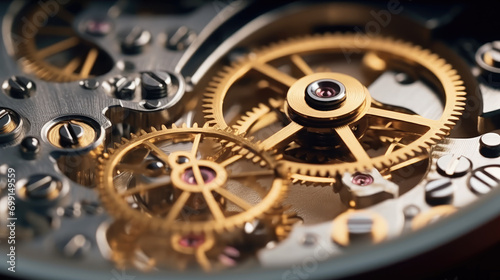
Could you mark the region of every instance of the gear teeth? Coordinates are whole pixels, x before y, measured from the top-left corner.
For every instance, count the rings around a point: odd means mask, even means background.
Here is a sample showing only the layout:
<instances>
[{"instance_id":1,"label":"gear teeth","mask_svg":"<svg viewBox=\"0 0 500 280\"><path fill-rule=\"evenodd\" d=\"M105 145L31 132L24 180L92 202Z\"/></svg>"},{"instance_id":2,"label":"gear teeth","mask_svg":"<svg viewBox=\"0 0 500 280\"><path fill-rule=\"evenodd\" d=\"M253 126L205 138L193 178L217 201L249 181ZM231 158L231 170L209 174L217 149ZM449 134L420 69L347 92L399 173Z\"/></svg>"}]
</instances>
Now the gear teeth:
<instances>
[{"instance_id":1,"label":"gear teeth","mask_svg":"<svg viewBox=\"0 0 500 280\"><path fill-rule=\"evenodd\" d=\"M97 173L99 181L98 187L103 205L107 208L110 214L117 219L127 220L137 228L146 228L153 231L175 232L180 233L215 232L221 234L241 229L246 221L256 219L263 219L267 218L266 210L280 203L288 188L285 183L281 184L273 183L272 188L279 188L279 192L273 191L269 191L268 195L272 196L263 204L251 211L244 211L239 214L240 219L233 219L226 217L225 221L216 225L212 221L204 223L188 223L183 226L178 225L177 222L166 224L145 215L138 218L137 211L127 207L129 206L118 201L124 198L117 196L114 185L108 186L104 176L111 176L104 173L105 167L112 162L108 153L102 153L98 160L99 164ZM242 154L242 156L262 166L267 166L272 169L276 166L272 155L267 152L263 151L254 143L245 138L236 134L232 129L228 128L221 129L216 127L208 127L207 123L201 129L198 124L194 124L189 128L183 125L180 129L173 124L170 130L164 125L160 131L152 128L150 133L144 133L141 131L140 135L131 135L131 139L125 139L123 145L132 145L140 141L149 141L152 143L161 139L162 135L172 135L178 132L195 134L202 133L207 133L213 137L223 139L227 145L231 146L234 143L232 150ZM128 150L116 148L116 150L110 149L109 153L114 157L124 157ZM155 134L152 138L151 132Z\"/></svg>"},{"instance_id":2,"label":"gear teeth","mask_svg":"<svg viewBox=\"0 0 500 280\"><path fill-rule=\"evenodd\" d=\"M318 167L302 163L298 163L284 161L291 173L313 176L319 175L334 176L342 172L360 170L373 167L384 168L397 163L397 161L405 160L418 154L428 151L430 147L443 139L459 119L466 104L466 95L464 83L456 70L442 58L429 50L402 40L391 38L381 38L365 36L361 39L371 44L362 48L379 50L390 54L397 50L396 55L407 57L427 68L432 72L442 74L437 78L442 80L447 95L445 112L446 118L441 119L439 127L433 128L427 133L406 149L400 149L395 152L394 160L380 157L376 160L372 160L373 164L361 163L347 163L336 166L324 167ZM246 64L251 65L253 59L264 54L271 58L271 53L291 44L304 44L317 45L327 41L333 46L340 46L344 49L347 48L360 49L354 42L359 39L359 34L337 32L337 33L316 34L290 38L260 48L253 51L255 54L253 58L250 55L229 67L225 67L208 85L205 95L203 107L207 123L212 123L227 126L220 114L222 103L220 96L222 89L221 85L227 87L226 83L231 80L233 74ZM252 124L260 118L259 114L266 115L264 107L271 111L269 106L260 104L245 114L233 127L237 132L248 131ZM299 182L303 183L308 180L296 180L295 183ZM311 159L310 155L304 154L307 160Z\"/></svg>"}]
</instances>

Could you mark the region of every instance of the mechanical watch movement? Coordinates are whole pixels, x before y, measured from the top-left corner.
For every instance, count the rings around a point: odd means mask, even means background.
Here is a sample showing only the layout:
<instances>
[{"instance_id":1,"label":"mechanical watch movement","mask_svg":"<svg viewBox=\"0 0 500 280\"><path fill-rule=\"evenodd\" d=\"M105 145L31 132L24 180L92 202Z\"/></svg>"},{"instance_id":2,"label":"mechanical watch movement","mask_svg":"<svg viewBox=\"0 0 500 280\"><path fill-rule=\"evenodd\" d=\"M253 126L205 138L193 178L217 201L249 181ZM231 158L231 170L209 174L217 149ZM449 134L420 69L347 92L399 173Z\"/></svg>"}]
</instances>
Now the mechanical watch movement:
<instances>
[{"instance_id":1,"label":"mechanical watch movement","mask_svg":"<svg viewBox=\"0 0 500 280\"><path fill-rule=\"evenodd\" d=\"M500 242L500 137L500 39L494 31L500 27L495 10L468 4L441 4L406 1L251 1L237 0L141 1L17 0L0 3L1 28L0 105L0 220L1 274L9 279L325 279L429 278L460 264Z\"/></svg>"}]
</instances>

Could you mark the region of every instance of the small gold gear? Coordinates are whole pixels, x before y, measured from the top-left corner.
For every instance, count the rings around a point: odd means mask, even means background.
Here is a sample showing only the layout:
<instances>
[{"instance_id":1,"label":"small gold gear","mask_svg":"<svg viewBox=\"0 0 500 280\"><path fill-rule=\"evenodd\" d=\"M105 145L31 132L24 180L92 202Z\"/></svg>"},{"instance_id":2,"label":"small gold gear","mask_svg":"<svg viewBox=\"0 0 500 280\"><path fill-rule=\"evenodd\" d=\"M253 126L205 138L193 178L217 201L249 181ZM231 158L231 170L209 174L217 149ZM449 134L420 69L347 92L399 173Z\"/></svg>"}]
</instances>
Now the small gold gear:
<instances>
[{"instance_id":1,"label":"small gold gear","mask_svg":"<svg viewBox=\"0 0 500 280\"><path fill-rule=\"evenodd\" d=\"M206 234L228 230L241 226L245 223L266 216L266 212L279 204L287 189L288 180L280 173L274 155L265 151L249 140L235 134L229 129L222 130L208 126L200 127L196 125L190 128L185 126L168 129L164 126L159 130L152 128L150 133L143 131L138 135L132 135L131 140L123 139L122 143L102 155L100 159L98 184L103 204L115 218L129 221L135 225L147 228L153 231L176 233L202 233Z\"/></svg>"},{"instance_id":2,"label":"small gold gear","mask_svg":"<svg viewBox=\"0 0 500 280\"><path fill-rule=\"evenodd\" d=\"M149 271L163 267L167 267L183 271L191 265L199 266L205 271L215 271L229 268L254 256L255 252L266 246L270 242L279 242L286 238L290 233L294 224L302 220L294 213L289 211L290 206L278 206L269 210L263 219L254 224L250 223L250 227L256 226L256 233L248 233L248 227L234 230L220 234L207 233L195 234L152 232L145 228L135 227L129 222L122 220L116 220L109 226L106 232L106 238L110 247L110 259L121 269L134 268L144 271Z\"/></svg>"},{"instance_id":3,"label":"small gold gear","mask_svg":"<svg viewBox=\"0 0 500 280\"><path fill-rule=\"evenodd\" d=\"M283 154L292 142L296 142L299 134L304 132L335 136L339 139L334 150L343 148L351 159L343 160L347 154L340 155L336 161L324 163L313 163L284 156L283 164L292 174L292 179L296 182L311 182L315 184L331 184L335 182L335 176L342 173L369 170L374 167L380 170L391 166L400 165L409 159L425 152L449 133L464 109L466 99L462 80L455 70L439 56L412 44L387 38L362 36L358 34L326 34L286 40L255 52L219 73L210 84L204 99L205 117L209 123L216 124L221 127L227 127L224 110L227 93L233 85L248 75L258 73L262 78L256 83L280 88L282 102L279 111L284 113L286 119L276 117L275 105L261 105L248 112L234 127L248 135L278 120L283 124L282 128L270 136L265 137L259 145L264 149L277 149ZM338 73L326 72L316 73L303 58L303 55L329 53L364 53L385 61L384 65L406 66L418 72L424 72L425 76L441 93L445 103L443 112L439 120L428 119L412 113L385 105L371 99L369 92L360 82L350 76ZM346 97L342 104L326 110L316 108L307 103L306 89L313 83L324 79L340 81L345 87ZM407 133L408 137L402 140L396 137L382 142L390 143L385 154L370 156L359 139L365 133L358 127L368 120L375 120L372 125L392 133ZM300 76L277 66L277 62L288 61L291 68L299 72ZM416 137L414 132L419 132Z\"/></svg>"}]
</instances>

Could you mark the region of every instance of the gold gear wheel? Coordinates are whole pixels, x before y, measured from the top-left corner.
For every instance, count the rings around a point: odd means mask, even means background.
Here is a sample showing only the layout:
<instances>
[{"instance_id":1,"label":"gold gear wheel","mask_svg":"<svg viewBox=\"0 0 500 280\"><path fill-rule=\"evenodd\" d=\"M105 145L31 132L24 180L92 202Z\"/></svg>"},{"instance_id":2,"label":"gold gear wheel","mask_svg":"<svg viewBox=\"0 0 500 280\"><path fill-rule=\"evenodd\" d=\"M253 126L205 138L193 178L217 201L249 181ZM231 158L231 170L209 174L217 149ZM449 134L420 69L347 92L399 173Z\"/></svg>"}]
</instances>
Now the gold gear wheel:
<instances>
[{"instance_id":1,"label":"gold gear wheel","mask_svg":"<svg viewBox=\"0 0 500 280\"><path fill-rule=\"evenodd\" d=\"M168 129L164 126L159 130L152 128L150 133L143 131L138 135L132 135L130 140L126 139L100 158L98 185L103 204L115 218L129 221L135 225L155 231L175 233L206 233L221 232L241 226L245 223L266 216L266 212L279 204L287 189L288 180L282 176L278 170L274 155L264 151L251 141L235 134L229 129L222 130L206 126L202 128L195 125L190 128L185 126Z\"/></svg>"},{"instance_id":2,"label":"gold gear wheel","mask_svg":"<svg viewBox=\"0 0 500 280\"><path fill-rule=\"evenodd\" d=\"M280 111L285 113L287 118L283 128L266 138L259 144L263 149L278 150L282 153L291 142L296 140L299 133L310 132L336 135L339 139L336 147L343 148L350 154L352 160L329 163L309 163L284 157L283 164L291 173L295 182L311 182L315 184L331 184L335 182L335 176L342 173L369 170L373 168L381 169L400 164L412 157L425 152L449 133L464 109L466 99L462 80L455 70L441 58L427 50L402 41L378 37L364 37L358 34L325 34L286 40L255 52L219 73L210 84L204 99L205 117L209 123L216 124L223 128L228 126L225 119L224 108L227 94L231 87L249 73L258 73L266 83L274 87L279 86L284 89L281 97L284 101ZM367 89L355 78L339 73L325 72L315 73L302 56L324 52L335 53L365 53L377 58L385 65L399 65L403 62L412 69L424 71L443 96L444 108L441 117L437 120L428 119L404 110L395 109L371 99ZM357 138L361 137L354 131L364 119L375 119L378 128L400 132L411 132L406 143L396 139L385 154L371 157ZM328 79L338 81L345 86L345 100L335 107L331 106L327 109L314 107L305 101L307 97L306 91L314 81ZM250 132L272 123L272 109L276 106L262 105L246 114L235 127L241 132ZM291 66L299 71L300 77L275 66L277 61L289 61ZM415 130L420 133L415 137Z\"/></svg>"},{"instance_id":3,"label":"gold gear wheel","mask_svg":"<svg viewBox=\"0 0 500 280\"><path fill-rule=\"evenodd\" d=\"M14 32L13 40L14 40L16 55L20 60L24 71L31 73L43 80L55 82L67 82L76 81L104 74L111 70L113 63L110 57L97 46L85 40L79 36L72 26L75 14L67 8L82 8L77 0L65 5L58 6L58 12L51 16L44 25L37 28L31 36L24 35L21 31L25 28L32 29L27 23L38 22L39 20L35 18L41 9L42 15L46 12L39 6L34 5L28 8L28 12L25 17L27 22L16 22L17 28ZM76 7L67 7L72 5Z\"/></svg>"},{"instance_id":4,"label":"gold gear wheel","mask_svg":"<svg viewBox=\"0 0 500 280\"><path fill-rule=\"evenodd\" d=\"M256 226L257 235L251 236L255 233L248 233L248 228L235 230L221 234L189 234L152 232L140 227L135 227L123 220L116 220L109 226L106 232L106 238L111 249L110 258L120 269L126 269L132 267L145 271L150 271L162 267L174 268L182 271L187 269L190 264L195 264L206 271L220 270L232 267L254 255L256 251L264 247L271 242L278 242L284 240L290 233L294 224L302 220L293 212L289 211L290 206L278 206L271 209L266 213L266 217L255 224L251 224L248 226ZM143 254L136 253L141 251Z\"/></svg>"}]
</instances>

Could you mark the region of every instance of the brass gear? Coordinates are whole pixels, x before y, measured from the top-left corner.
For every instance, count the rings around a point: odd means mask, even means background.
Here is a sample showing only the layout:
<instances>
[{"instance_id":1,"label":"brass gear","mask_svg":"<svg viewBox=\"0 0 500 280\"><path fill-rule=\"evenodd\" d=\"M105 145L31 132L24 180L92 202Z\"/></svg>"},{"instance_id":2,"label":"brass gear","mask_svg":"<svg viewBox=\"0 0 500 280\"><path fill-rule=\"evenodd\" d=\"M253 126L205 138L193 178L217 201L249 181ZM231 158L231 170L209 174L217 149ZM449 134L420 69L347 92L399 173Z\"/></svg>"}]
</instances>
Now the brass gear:
<instances>
[{"instance_id":1,"label":"brass gear","mask_svg":"<svg viewBox=\"0 0 500 280\"><path fill-rule=\"evenodd\" d=\"M458 120L465 105L465 88L459 75L445 60L427 50L409 43L388 38L362 36L358 34L326 34L290 39L270 46L252 54L231 66L227 67L214 78L207 90L204 101L204 111L206 120L221 127L228 127L223 109L229 88L249 72L260 73L264 80L279 85L288 90L282 110L287 114L288 121L283 128L263 141L260 145L263 149L279 149L295 140L297 133L301 131L314 131L336 133L344 146L355 160L350 162L319 164L284 159L283 164L292 174L293 180L297 182L311 182L315 184L331 184L335 182L335 176L342 173L369 170L375 167L379 170L402 163L410 158L428 151L430 147L446 136ZM368 53L372 57L388 59L387 65L401 65L401 60L414 69L422 69L442 92L445 101L444 110L439 120L432 120L416 115L385 107L371 98L366 88L357 80L347 75L327 72L315 73L301 56L317 52L350 53ZM410 131L417 126L422 132L419 137L400 147L392 149L388 155L370 156L358 140L358 136L353 133L354 126L366 116L377 119L382 123L397 123L397 128ZM347 98L337 109L321 110L307 105L304 99L306 85L324 78L340 81L345 85ZM251 127L263 119L256 115L271 112L265 105L248 112L234 127L241 132L248 132ZM274 66L269 62L286 60L302 73L302 77L295 77ZM266 125L265 121L257 127Z\"/></svg>"},{"instance_id":2,"label":"brass gear","mask_svg":"<svg viewBox=\"0 0 500 280\"><path fill-rule=\"evenodd\" d=\"M257 223L249 226L256 226L256 233L248 233L248 227L231 231L221 234L206 233L196 234L167 233L161 232L152 232L147 229L133 226L129 222L122 220L115 220L108 228L106 232L106 238L110 247L110 259L121 269L134 268L144 271L150 271L162 267L167 267L183 271L193 264L200 267L205 271L215 271L225 269L254 256L255 252L271 242L279 242L285 239L290 233L294 224L302 220L293 212L289 211L290 206L277 206L269 210L264 218Z\"/></svg>"},{"instance_id":3,"label":"brass gear","mask_svg":"<svg viewBox=\"0 0 500 280\"><path fill-rule=\"evenodd\" d=\"M266 212L279 204L287 189L288 180L279 171L274 155L265 151L249 140L235 134L229 129L222 130L208 126L200 127L195 125L190 128L185 126L168 129L164 126L159 130L152 128L150 133L143 131L138 135L131 135L131 140L125 139L100 158L98 187L103 204L115 218L122 219L155 232L186 233L206 233L221 232L241 226L245 223L266 216ZM225 149L224 155L216 150ZM257 176L258 181L249 179Z\"/></svg>"},{"instance_id":4,"label":"brass gear","mask_svg":"<svg viewBox=\"0 0 500 280\"><path fill-rule=\"evenodd\" d=\"M37 15L47 13L41 6L37 5L28 6L25 23L20 21L16 22L13 37L16 55L25 71L32 74L41 79L54 82L68 82L80 80L104 74L111 70L113 63L110 57L96 45L81 38L72 26L75 15L73 11L81 8L79 1L71 1L73 2L58 6L58 11L48 18L46 23L34 30L33 34L23 32L24 28L32 29L28 23L38 22Z\"/></svg>"}]
</instances>

